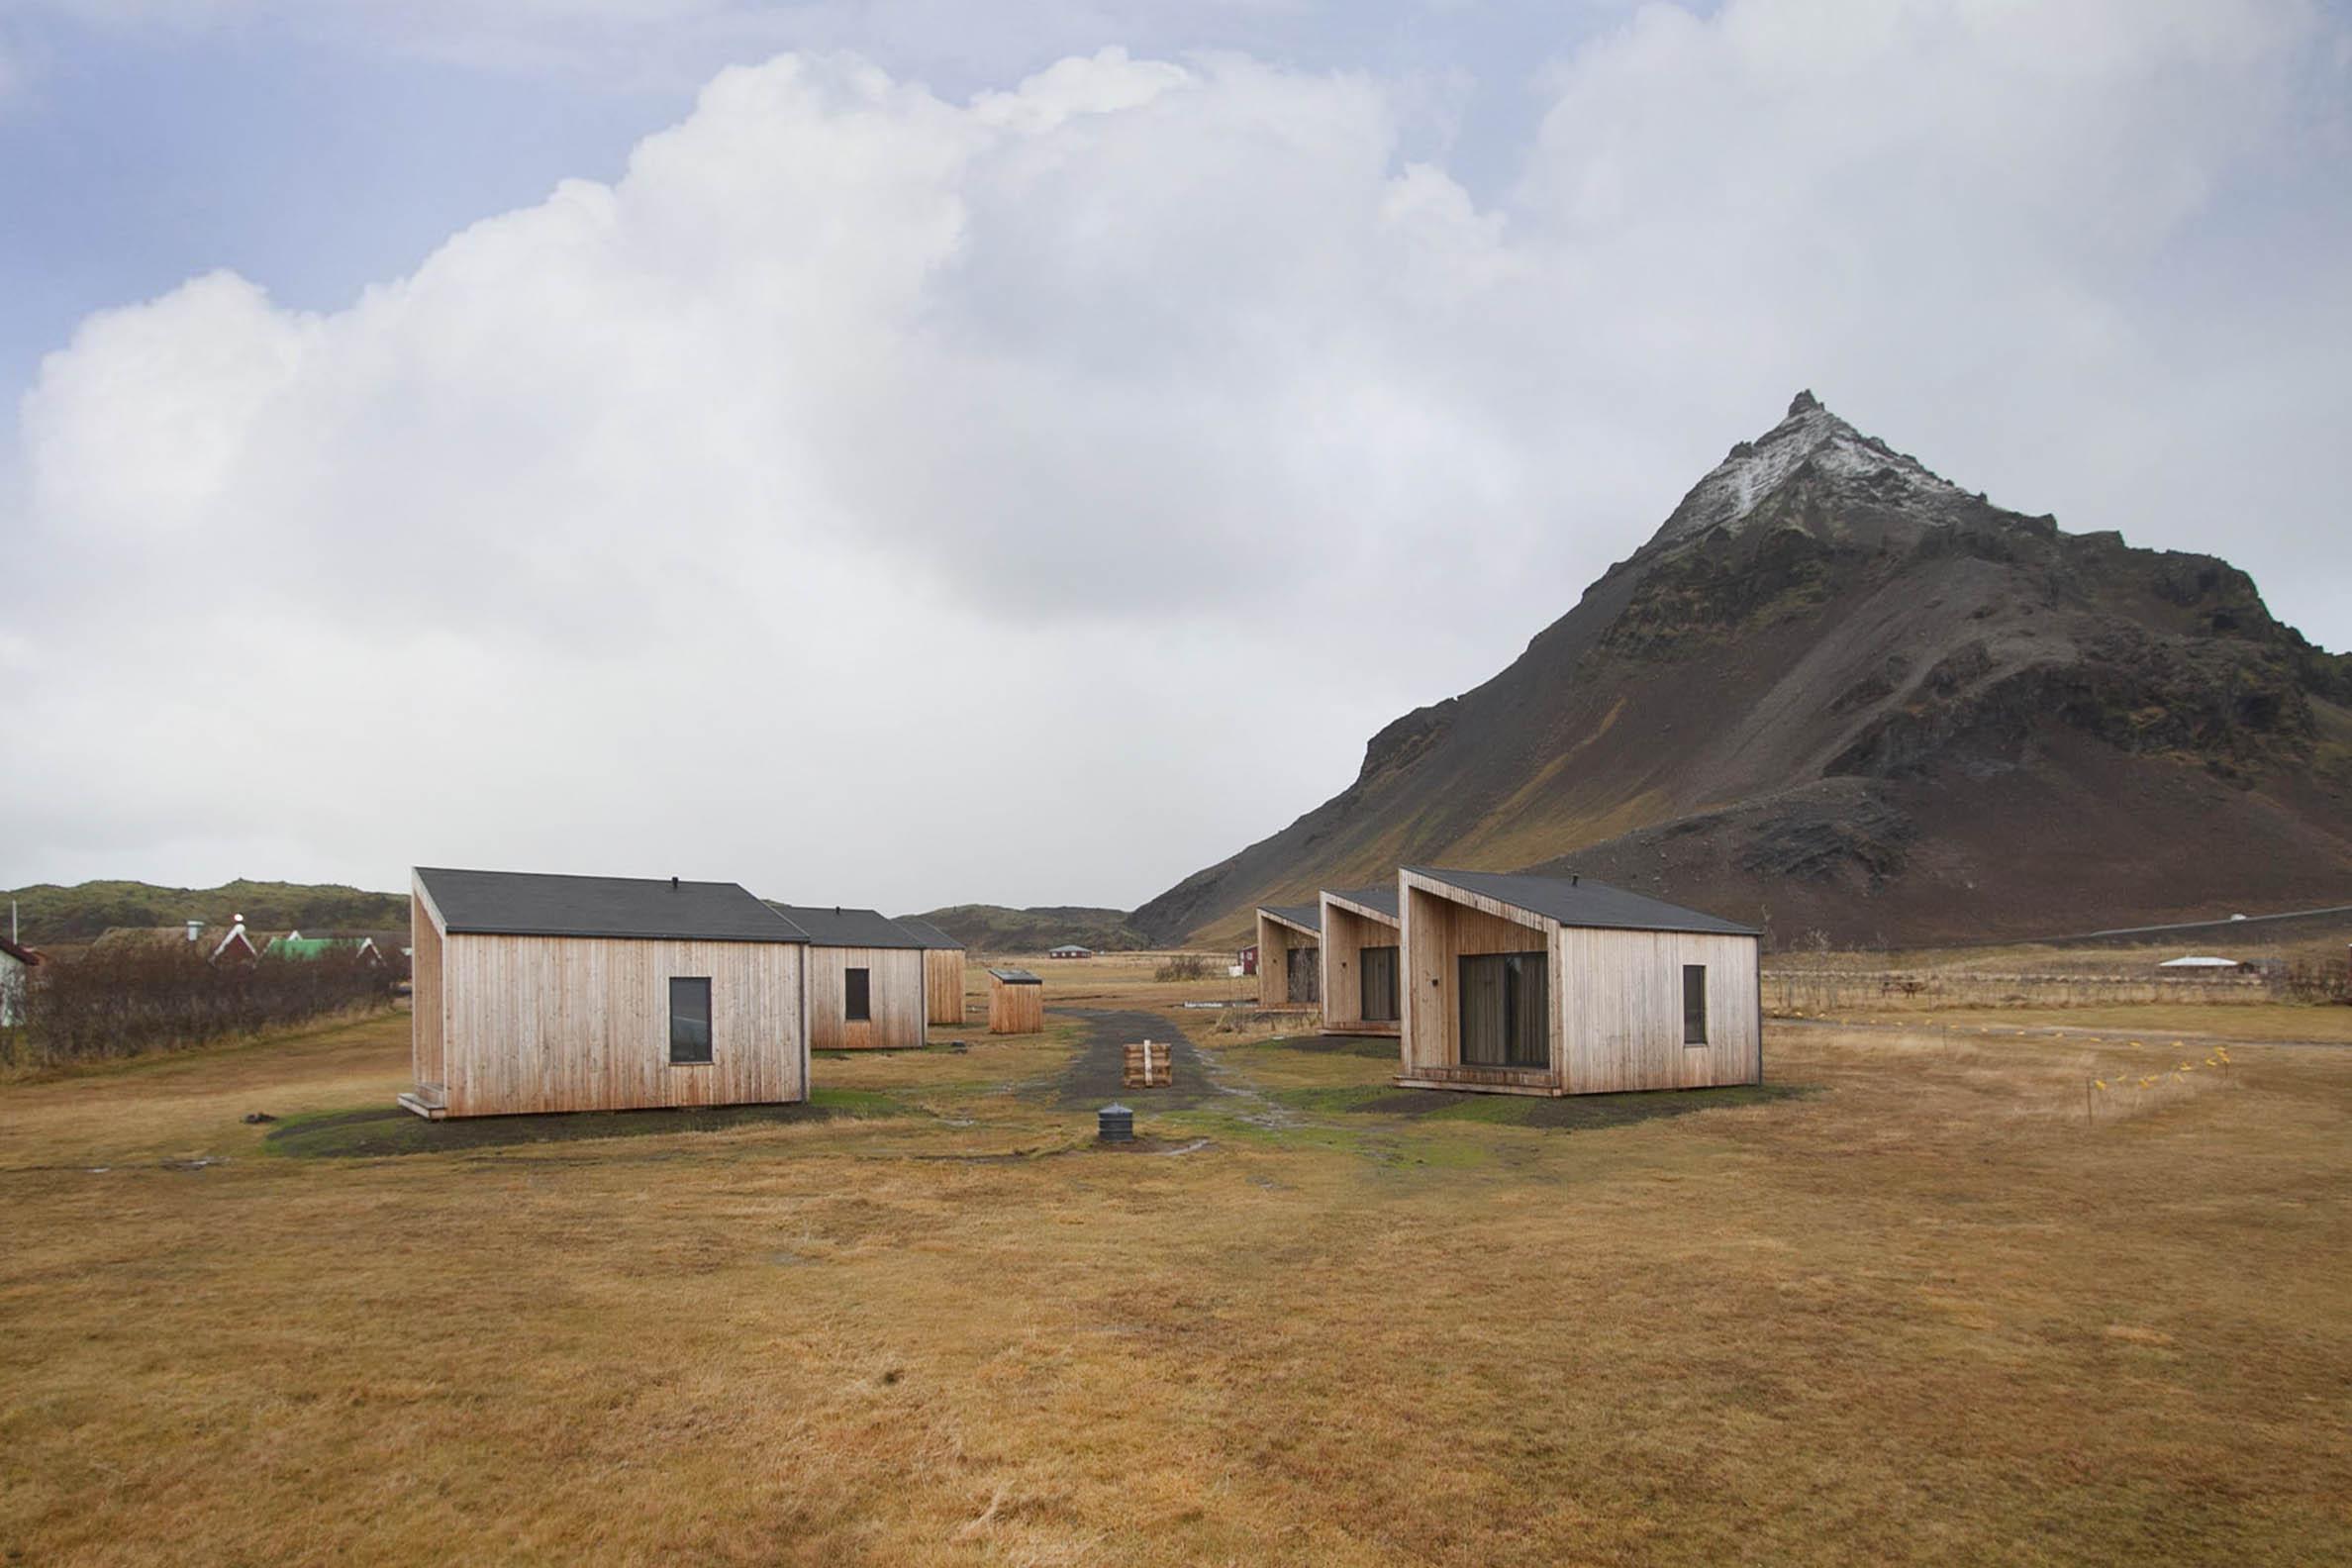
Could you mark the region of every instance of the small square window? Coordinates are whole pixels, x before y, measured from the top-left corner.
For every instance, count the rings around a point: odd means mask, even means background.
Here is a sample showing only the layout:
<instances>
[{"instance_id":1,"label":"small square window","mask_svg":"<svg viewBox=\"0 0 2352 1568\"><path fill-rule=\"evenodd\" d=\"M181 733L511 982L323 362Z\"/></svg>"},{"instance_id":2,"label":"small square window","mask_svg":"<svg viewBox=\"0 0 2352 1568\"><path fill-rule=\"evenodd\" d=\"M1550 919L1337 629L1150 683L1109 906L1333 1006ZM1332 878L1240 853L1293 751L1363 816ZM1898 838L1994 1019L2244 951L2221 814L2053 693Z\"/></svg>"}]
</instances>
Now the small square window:
<instances>
[{"instance_id":1,"label":"small square window","mask_svg":"<svg viewBox=\"0 0 2352 1568\"><path fill-rule=\"evenodd\" d=\"M670 980L670 1064L706 1064L713 1062L713 1038L711 981L706 977L675 977Z\"/></svg>"},{"instance_id":2,"label":"small square window","mask_svg":"<svg viewBox=\"0 0 2352 1568\"><path fill-rule=\"evenodd\" d=\"M1704 1045L1708 1043L1707 1016L1707 970L1705 965L1684 965L1683 969L1684 1038L1685 1045Z\"/></svg>"},{"instance_id":3,"label":"small square window","mask_svg":"<svg viewBox=\"0 0 2352 1568\"><path fill-rule=\"evenodd\" d=\"M845 969L844 998L844 1017L849 1022L870 1022L870 969L861 967Z\"/></svg>"}]
</instances>

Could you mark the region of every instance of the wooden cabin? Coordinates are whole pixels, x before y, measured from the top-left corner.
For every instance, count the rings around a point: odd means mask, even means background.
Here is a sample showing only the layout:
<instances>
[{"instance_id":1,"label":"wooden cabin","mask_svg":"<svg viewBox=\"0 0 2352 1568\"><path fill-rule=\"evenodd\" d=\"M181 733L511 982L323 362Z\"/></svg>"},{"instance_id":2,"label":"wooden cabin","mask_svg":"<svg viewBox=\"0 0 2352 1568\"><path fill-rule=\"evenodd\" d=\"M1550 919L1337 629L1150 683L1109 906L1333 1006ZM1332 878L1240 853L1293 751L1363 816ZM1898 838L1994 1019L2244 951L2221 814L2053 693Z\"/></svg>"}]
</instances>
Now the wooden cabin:
<instances>
[{"instance_id":1,"label":"wooden cabin","mask_svg":"<svg viewBox=\"0 0 2352 1568\"><path fill-rule=\"evenodd\" d=\"M934 1026L960 1026L965 1020L965 945L929 921L905 917L896 923L923 942L928 1023Z\"/></svg>"},{"instance_id":2,"label":"wooden cabin","mask_svg":"<svg viewBox=\"0 0 2352 1568\"><path fill-rule=\"evenodd\" d=\"M414 971L412 1032L415 1089L398 1097L401 1106L429 1118L801 1101L808 1095L806 933L737 884L417 868L412 885Z\"/></svg>"},{"instance_id":3,"label":"wooden cabin","mask_svg":"<svg viewBox=\"0 0 2352 1568\"><path fill-rule=\"evenodd\" d=\"M1397 889L1393 884L1338 892L1324 890L1321 895L1321 990L1323 1030L1328 1033L1392 1036L1400 1034L1400 926Z\"/></svg>"},{"instance_id":4,"label":"wooden cabin","mask_svg":"<svg viewBox=\"0 0 2352 1568\"><path fill-rule=\"evenodd\" d=\"M1259 907L1257 911L1258 958L1257 972L1259 1004L1262 1008L1313 1007L1320 1003L1321 905Z\"/></svg>"},{"instance_id":5,"label":"wooden cabin","mask_svg":"<svg viewBox=\"0 0 2352 1568\"><path fill-rule=\"evenodd\" d=\"M1043 1032L1042 981L1032 971L1017 968L993 968L988 971L990 976L990 1034L1022 1034Z\"/></svg>"},{"instance_id":6,"label":"wooden cabin","mask_svg":"<svg viewBox=\"0 0 2352 1568\"><path fill-rule=\"evenodd\" d=\"M1760 932L1750 928L1585 879L1405 868L1399 874L1402 962L1401 1086L1556 1096L1759 1083L1761 1079Z\"/></svg>"},{"instance_id":7,"label":"wooden cabin","mask_svg":"<svg viewBox=\"0 0 2352 1568\"><path fill-rule=\"evenodd\" d=\"M920 939L899 924L870 909L776 904L771 906L809 935L809 1031L812 1050L920 1048L929 1038L925 949Z\"/></svg>"}]
</instances>

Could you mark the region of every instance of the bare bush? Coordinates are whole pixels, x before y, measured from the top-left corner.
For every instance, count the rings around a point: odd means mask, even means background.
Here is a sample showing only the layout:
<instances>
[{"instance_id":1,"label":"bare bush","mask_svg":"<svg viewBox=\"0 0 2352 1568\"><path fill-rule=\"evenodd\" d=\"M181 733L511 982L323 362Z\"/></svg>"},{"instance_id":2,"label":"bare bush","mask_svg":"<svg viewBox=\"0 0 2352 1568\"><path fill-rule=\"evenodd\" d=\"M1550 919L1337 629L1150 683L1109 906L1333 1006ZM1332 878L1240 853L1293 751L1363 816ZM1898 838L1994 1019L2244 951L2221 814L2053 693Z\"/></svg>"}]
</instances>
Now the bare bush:
<instances>
[{"instance_id":1,"label":"bare bush","mask_svg":"<svg viewBox=\"0 0 2352 1568\"><path fill-rule=\"evenodd\" d=\"M1154 973L1155 981L1195 981L1210 977L1208 959L1200 953L1178 953L1161 963Z\"/></svg>"},{"instance_id":2,"label":"bare bush","mask_svg":"<svg viewBox=\"0 0 2352 1568\"><path fill-rule=\"evenodd\" d=\"M2352 1005L2352 961L2292 962L2270 978L2273 989L2280 999L2300 1003Z\"/></svg>"},{"instance_id":3,"label":"bare bush","mask_svg":"<svg viewBox=\"0 0 2352 1568\"><path fill-rule=\"evenodd\" d=\"M130 1056L245 1035L346 1011L390 1006L393 969L348 950L305 958L266 956L256 961L208 963L193 944L159 943L111 949L96 948L70 959L53 960L38 969L25 991L25 1024L10 1049L17 1064L48 1064Z\"/></svg>"}]
</instances>

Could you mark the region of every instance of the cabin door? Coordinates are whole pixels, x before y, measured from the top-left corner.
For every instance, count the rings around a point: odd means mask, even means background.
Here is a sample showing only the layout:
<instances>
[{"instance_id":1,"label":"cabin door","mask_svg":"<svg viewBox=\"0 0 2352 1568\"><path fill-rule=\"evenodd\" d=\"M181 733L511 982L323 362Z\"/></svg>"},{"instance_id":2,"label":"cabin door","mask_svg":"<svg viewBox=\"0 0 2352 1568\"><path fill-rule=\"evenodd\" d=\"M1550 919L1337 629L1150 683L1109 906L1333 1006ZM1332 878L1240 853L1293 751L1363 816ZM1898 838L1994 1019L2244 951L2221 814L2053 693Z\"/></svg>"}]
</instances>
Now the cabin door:
<instances>
[{"instance_id":1,"label":"cabin door","mask_svg":"<svg viewBox=\"0 0 2352 1568\"><path fill-rule=\"evenodd\" d=\"M1547 965L1544 951L1464 956L1459 959L1460 1064L1543 1070L1549 1068Z\"/></svg>"},{"instance_id":2,"label":"cabin door","mask_svg":"<svg viewBox=\"0 0 2352 1568\"><path fill-rule=\"evenodd\" d=\"M1288 949L1287 1001L1297 1005L1317 1005L1320 999L1319 969L1320 949L1315 946L1301 946Z\"/></svg>"},{"instance_id":3,"label":"cabin door","mask_svg":"<svg viewBox=\"0 0 2352 1568\"><path fill-rule=\"evenodd\" d=\"M1399 947L1394 945L1364 947L1360 952L1361 1018L1366 1023L1396 1022L1399 1018Z\"/></svg>"}]
</instances>

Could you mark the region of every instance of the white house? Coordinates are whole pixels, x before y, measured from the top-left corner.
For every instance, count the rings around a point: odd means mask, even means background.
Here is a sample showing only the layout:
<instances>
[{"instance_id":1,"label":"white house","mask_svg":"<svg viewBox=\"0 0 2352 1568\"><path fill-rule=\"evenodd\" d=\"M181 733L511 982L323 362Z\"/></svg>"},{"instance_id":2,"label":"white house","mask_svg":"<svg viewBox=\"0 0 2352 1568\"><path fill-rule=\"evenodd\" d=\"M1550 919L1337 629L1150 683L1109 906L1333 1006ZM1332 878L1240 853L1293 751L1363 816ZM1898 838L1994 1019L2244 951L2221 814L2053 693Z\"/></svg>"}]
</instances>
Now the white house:
<instances>
[{"instance_id":1,"label":"white house","mask_svg":"<svg viewBox=\"0 0 2352 1568\"><path fill-rule=\"evenodd\" d=\"M0 938L0 1027L14 1027L22 1022L23 1010L22 1001L30 970L44 961L39 953L10 939Z\"/></svg>"}]
</instances>

